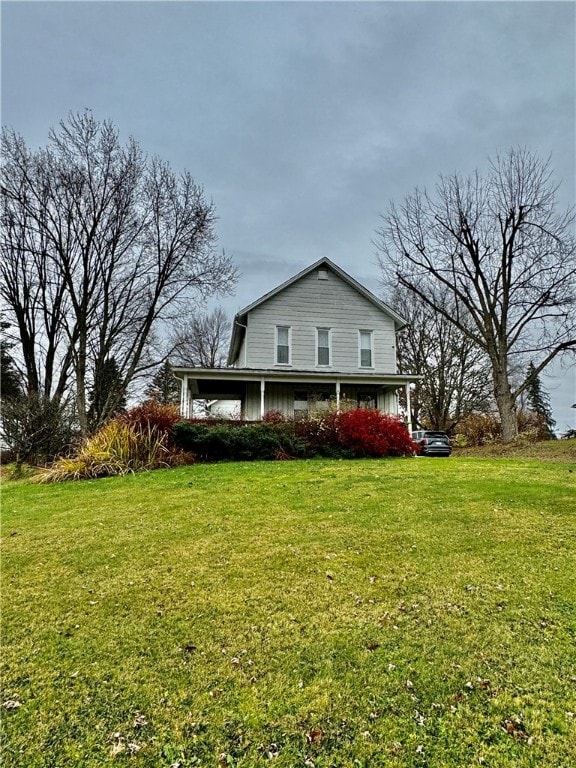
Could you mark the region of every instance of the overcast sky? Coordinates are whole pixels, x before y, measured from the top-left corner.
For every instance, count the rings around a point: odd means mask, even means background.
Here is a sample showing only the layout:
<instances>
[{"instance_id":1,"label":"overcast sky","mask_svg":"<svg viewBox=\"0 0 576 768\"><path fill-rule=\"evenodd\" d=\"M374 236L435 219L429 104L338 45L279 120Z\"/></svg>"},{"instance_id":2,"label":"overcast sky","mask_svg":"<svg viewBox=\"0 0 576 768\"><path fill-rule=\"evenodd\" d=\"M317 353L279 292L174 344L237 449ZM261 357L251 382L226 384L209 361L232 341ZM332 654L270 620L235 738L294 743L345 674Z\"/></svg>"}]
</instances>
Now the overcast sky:
<instances>
[{"instance_id":1,"label":"overcast sky","mask_svg":"<svg viewBox=\"0 0 576 768\"><path fill-rule=\"evenodd\" d=\"M551 160L560 187L559 198L564 207L575 203L575 4L571 2L433 2L73 2L4 2L2 6L2 123L19 131L33 148L46 144L48 129L70 112L91 108L96 118L112 118L124 139L134 135L147 153L160 155L178 169L189 169L217 206L220 245L232 255L242 275L234 297L221 302L230 315L314 261L326 255L375 292L379 291L373 236L390 201L399 201L416 186L432 188L439 175L485 168L487 158L512 146L525 145ZM560 429L575 425L576 376L574 369L543 378Z\"/></svg>"}]
</instances>

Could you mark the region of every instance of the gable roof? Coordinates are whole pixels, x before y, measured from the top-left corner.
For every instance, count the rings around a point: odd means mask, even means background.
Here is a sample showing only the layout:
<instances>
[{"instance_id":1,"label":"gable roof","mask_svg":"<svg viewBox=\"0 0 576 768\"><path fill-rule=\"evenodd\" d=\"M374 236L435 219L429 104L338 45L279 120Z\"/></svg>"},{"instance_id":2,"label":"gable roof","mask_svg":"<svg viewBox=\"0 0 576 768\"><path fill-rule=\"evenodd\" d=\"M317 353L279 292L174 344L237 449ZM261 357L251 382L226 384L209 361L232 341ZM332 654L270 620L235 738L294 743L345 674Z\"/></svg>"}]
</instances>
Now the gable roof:
<instances>
[{"instance_id":1,"label":"gable roof","mask_svg":"<svg viewBox=\"0 0 576 768\"><path fill-rule=\"evenodd\" d=\"M389 316L394 321L397 332L408 324L401 316L328 258L324 257L295 275L238 312L234 318L228 357L228 365L232 364L238 355L245 333L246 320L249 312L275 296L311 272L322 267L328 268L380 310Z\"/></svg>"}]
</instances>

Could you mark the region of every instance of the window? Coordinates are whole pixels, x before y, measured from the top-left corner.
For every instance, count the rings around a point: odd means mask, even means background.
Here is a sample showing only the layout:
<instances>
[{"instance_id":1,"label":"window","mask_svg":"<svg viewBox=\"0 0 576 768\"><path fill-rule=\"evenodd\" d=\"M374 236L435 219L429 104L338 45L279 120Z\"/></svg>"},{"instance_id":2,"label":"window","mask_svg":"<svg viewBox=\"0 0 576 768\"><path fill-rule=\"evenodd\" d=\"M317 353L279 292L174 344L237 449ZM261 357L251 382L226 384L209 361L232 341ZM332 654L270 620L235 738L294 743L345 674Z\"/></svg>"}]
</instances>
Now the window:
<instances>
[{"instance_id":1,"label":"window","mask_svg":"<svg viewBox=\"0 0 576 768\"><path fill-rule=\"evenodd\" d=\"M366 367L370 368L373 367L373 332L370 330L359 330L359 363L360 367Z\"/></svg>"},{"instance_id":2,"label":"window","mask_svg":"<svg viewBox=\"0 0 576 768\"><path fill-rule=\"evenodd\" d=\"M290 327L284 326L276 326L276 364L290 365Z\"/></svg>"},{"instance_id":3,"label":"window","mask_svg":"<svg viewBox=\"0 0 576 768\"><path fill-rule=\"evenodd\" d=\"M317 328L317 366L331 366L330 343L330 329Z\"/></svg>"},{"instance_id":4,"label":"window","mask_svg":"<svg viewBox=\"0 0 576 768\"><path fill-rule=\"evenodd\" d=\"M377 407L377 392L366 392L362 391L357 393L357 404L358 408L368 410L375 410Z\"/></svg>"}]
</instances>

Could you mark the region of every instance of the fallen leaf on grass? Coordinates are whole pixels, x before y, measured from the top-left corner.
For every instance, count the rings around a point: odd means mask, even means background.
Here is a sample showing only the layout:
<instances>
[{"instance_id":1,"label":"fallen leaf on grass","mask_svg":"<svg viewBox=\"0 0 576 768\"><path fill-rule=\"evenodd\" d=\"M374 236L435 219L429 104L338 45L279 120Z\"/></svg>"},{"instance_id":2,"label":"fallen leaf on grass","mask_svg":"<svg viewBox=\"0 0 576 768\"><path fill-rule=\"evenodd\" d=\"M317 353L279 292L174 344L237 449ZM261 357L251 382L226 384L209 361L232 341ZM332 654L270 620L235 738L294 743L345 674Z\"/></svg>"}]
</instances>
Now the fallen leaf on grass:
<instances>
[{"instance_id":1,"label":"fallen leaf on grass","mask_svg":"<svg viewBox=\"0 0 576 768\"><path fill-rule=\"evenodd\" d=\"M109 753L112 758L120 754L126 750L126 745L127 741L125 737L119 732L115 732L110 735L108 740L113 742Z\"/></svg>"},{"instance_id":2,"label":"fallen leaf on grass","mask_svg":"<svg viewBox=\"0 0 576 768\"><path fill-rule=\"evenodd\" d=\"M110 749L110 753L109 753L111 757L114 757L121 753L125 751L126 747L124 743L125 742L118 742L114 743Z\"/></svg>"},{"instance_id":3,"label":"fallen leaf on grass","mask_svg":"<svg viewBox=\"0 0 576 768\"><path fill-rule=\"evenodd\" d=\"M508 734L520 740L526 741L526 743L531 744L533 740L528 734L523 723L516 719L506 719L501 724L501 728Z\"/></svg>"},{"instance_id":4,"label":"fallen leaf on grass","mask_svg":"<svg viewBox=\"0 0 576 768\"><path fill-rule=\"evenodd\" d=\"M15 699L8 699L2 703L2 706L7 709L14 709L18 708L22 706L21 702Z\"/></svg>"},{"instance_id":5,"label":"fallen leaf on grass","mask_svg":"<svg viewBox=\"0 0 576 768\"><path fill-rule=\"evenodd\" d=\"M194 644L190 643L188 643L181 647L182 652L189 654L193 653L197 648Z\"/></svg>"},{"instance_id":6,"label":"fallen leaf on grass","mask_svg":"<svg viewBox=\"0 0 576 768\"><path fill-rule=\"evenodd\" d=\"M273 742L267 745L260 743L257 748L259 753L267 759L272 760L280 754L280 747L275 743Z\"/></svg>"},{"instance_id":7,"label":"fallen leaf on grass","mask_svg":"<svg viewBox=\"0 0 576 768\"><path fill-rule=\"evenodd\" d=\"M308 732L307 736L306 736L308 743L313 744L318 744L322 741L324 737L324 733L321 728L314 728Z\"/></svg>"},{"instance_id":8,"label":"fallen leaf on grass","mask_svg":"<svg viewBox=\"0 0 576 768\"><path fill-rule=\"evenodd\" d=\"M148 722L143 714L138 714L135 718L133 724L133 728L139 728L143 727L148 724Z\"/></svg>"}]
</instances>

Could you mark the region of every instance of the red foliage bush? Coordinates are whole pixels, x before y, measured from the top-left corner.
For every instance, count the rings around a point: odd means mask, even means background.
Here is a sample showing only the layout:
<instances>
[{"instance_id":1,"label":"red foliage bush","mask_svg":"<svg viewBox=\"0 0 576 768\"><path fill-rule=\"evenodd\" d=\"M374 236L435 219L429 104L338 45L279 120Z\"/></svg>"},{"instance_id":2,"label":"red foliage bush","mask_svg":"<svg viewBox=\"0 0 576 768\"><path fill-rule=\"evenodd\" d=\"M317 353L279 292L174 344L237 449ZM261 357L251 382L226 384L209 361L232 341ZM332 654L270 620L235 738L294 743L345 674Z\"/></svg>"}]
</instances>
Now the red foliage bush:
<instances>
[{"instance_id":1,"label":"red foliage bush","mask_svg":"<svg viewBox=\"0 0 576 768\"><path fill-rule=\"evenodd\" d=\"M177 406L167 405L162 405L152 400L148 400L140 405L132 408L117 418L122 422L126 423L135 428L142 429L156 428L159 433L166 433L171 436L173 427L180 419L179 412Z\"/></svg>"},{"instance_id":2,"label":"red foliage bush","mask_svg":"<svg viewBox=\"0 0 576 768\"><path fill-rule=\"evenodd\" d=\"M380 457L385 456L400 456L413 455L416 450L416 445L412 440L406 427L398 418L383 414L376 410L356 409L338 414L336 422L339 442L353 451L356 456Z\"/></svg>"},{"instance_id":3,"label":"red foliage bush","mask_svg":"<svg viewBox=\"0 0 576 768\"><path fill-rule=\"evenodd\" d=\"M269 424L275 424L284 423L287 421L287 417L283 415L281 411L275 410L271 410L266 412L262 418L262 422Z\"/></svg>"}]
</instances>

